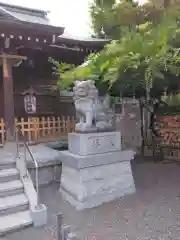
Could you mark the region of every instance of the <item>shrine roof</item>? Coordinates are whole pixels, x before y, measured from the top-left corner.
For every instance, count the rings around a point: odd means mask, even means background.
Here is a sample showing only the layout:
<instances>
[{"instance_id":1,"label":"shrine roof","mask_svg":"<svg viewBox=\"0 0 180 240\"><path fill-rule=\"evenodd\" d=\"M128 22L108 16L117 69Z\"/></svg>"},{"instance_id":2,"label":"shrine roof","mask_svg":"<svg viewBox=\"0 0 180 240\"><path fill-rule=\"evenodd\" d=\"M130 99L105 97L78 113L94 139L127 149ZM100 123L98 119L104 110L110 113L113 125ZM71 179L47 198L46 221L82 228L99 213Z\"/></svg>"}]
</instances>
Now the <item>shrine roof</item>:
<instances>
[{"instance_id":1,"label":"shrine roof","mask_svg":"<svg viewBox=\"0 0 180 240\"><path fill-rule=\"evenodd\" d=\"M84 48L87 51L92 51L92 49L97 49L99 50L106 44L111 41L108 39L86 38L78 37L66 34L67 33L63 34L65 27L57 27L51 25L47 16L49 12L47 11L19 6L15 5L0 3L0 39L3 39L7 38L14 39L14 43L16 41L22 42L24 41L27 46L27 42L34 42L42 44L42 43L53 44L52 48L53 47L61 49L65 49L82 51Z\"/></svg>"},{"instance_id":2,"label":"shrine roof","mask_svg":"<svg viewBox=\"0 0 180 240\"><path fill-rule=\"evenodd\" d=\"M50 25L50 23L48 17L47 18L48 11L45 11L37 9L27 8L15 5L0 3L0 14L5 17L15 20L18 20L28 22L36 23L41 24Z\"/></svg>"},{"instance_id":3,"label":"shrine roof","mask_svg":"<svg viewBox=\"0 0 180 240\"><path fill-rule=\"evenodd\" d=\"M0 40L4 39L9 38L14 42L16 42L16 46L23 45L23 41L27 46L27 42L36 42L36 44L51 44L56 42L57 37L64 33L64 27L58 27L50 25L49 19L47 17L48 12L46 11L13 5L8 4L0 3Z\"/></svg>"},{"instance_id":4,"label":"shrine roof","mask_svg":"<svg viewBox=\"0 0 180 240\"><path fill-rule=\"evenodd\" d=\"M55 34L59 36L60 35L64 32L64 28L62 27L58 27L50 25L41 24L37 23L28 22L17 20L10 19L6 18L1 18L0 16L0 28L2 34L3 30L5 31L11 29L13 35L13 30L15 33L19 30L28 30L28 31L32 30L32 33L36 33L36 30L42 32L46 31L49 33Z\"/></svg>"}]
</instances>

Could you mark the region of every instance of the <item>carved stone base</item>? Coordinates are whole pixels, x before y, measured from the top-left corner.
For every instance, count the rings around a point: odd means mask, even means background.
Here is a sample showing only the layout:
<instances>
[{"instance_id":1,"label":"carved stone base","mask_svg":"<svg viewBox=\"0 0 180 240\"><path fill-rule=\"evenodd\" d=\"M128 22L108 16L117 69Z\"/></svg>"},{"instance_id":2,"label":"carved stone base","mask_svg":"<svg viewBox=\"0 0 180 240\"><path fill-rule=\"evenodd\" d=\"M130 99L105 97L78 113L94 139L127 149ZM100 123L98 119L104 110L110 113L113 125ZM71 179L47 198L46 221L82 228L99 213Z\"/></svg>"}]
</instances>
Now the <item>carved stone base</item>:
<instances>
[{"instance_id":1,"label":"carved stone base","mask_svg":"<svg viewBox=\"0 0 180 240\"><path fill-rule=\"evenodd\" d=\"M67 191L62 188L61 189L61 194L63 198L64 199L72 206L76 208L76 210L80 210L97 207L98 206L102 204L102 203L106 203L114 200L118 198L123 196L128 195L135 193L135 188L134 183L132 186L127 189L121 189L121 191L119 192L117 191L112 194L108 194L107 192L98 197L92 197L87 201L81 202L77 200L70 194Z\"/></svg>"},{"instance_id":2,"label":"carved stone base","mask_svg":"<svg viewBox=\"0 0 180 240\"><path fill-rule=\"evenodd\" d=\"M61 160L62 164L63 164L66 166L68 166L74 169L83 169L85 168L90 169L91 167L95 167L94 168L102 165L106 165L109 166L116 163L129 161L134 158L135 152L131 150L125 150L121 151L109 152L108 153L85 155L80 155L74 154L68 151L61 151L59 152L59 156Z\"/></svg>"},{"instance_id":3,"label":"carved stone base","mask_svg":"<svg viewBox=\"0 0 180 240\"><path fill-rule=\"evenodd\" d=\"M135 193L135 187L131 169L130 161L125 162L121 162L104 165L81 169L75 169L68 166L63 165L62 170L61 185L60 190L62 197L78 210L81 210L85 208L91 208L99 205L103 203L108 202L125 195Z\"/></svg>"}]
</instances>

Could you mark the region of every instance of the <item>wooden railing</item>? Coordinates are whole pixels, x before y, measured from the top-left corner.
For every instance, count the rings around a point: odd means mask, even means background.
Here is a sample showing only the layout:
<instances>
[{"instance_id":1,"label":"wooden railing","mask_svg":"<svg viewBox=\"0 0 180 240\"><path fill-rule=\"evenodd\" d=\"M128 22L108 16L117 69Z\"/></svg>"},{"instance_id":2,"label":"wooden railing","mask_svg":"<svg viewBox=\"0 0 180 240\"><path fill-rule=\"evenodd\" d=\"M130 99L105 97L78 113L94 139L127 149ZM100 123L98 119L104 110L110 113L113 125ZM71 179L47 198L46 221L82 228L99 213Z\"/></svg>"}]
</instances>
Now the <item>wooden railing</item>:
<instances>
[{"instance_id":1,"label":"wooden railing","mask_svg":"<svg viewBox=\"0 0 180 240\"><path fill-rule=\"evenodd\" d=\"M26 119L23 118L19 119L15 119L15 124L20 127L22 132L26 139L29 143L37 143L49 141L53 141L59 139L67 138L68 133L73 132L75 128L75 118L71 117L72 118L68 117L67 118L63 117L29 117ZM3 145L6 139L5 126L5 124L4 119L0 119L0 143Z\"/></svg>"}]
</instances>

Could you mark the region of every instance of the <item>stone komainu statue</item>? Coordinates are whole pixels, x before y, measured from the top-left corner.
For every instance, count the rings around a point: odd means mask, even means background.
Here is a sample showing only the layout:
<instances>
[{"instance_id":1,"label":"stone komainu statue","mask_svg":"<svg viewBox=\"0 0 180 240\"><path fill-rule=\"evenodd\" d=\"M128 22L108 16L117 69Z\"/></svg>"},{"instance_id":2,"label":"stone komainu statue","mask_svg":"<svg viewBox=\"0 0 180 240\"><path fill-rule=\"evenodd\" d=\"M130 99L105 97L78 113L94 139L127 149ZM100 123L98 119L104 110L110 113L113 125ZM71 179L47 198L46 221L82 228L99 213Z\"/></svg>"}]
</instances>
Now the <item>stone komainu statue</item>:
<instances>
[{"instance_id":1,"label":"stone komainu statue","mask_svg":"<svg viewBox=\"0 0 180 240\"><path fill-rule=\"evenodd\" d=\"M99 97L97 88L95 86L93 81L89 80L87 81L76 81L75 84L73 91L74 95L74 101L77 117L79 117L79 121L76 125L76 126L75 130L81 132L88 132L105 131L109 131L114 130L113 118L114 116L112 111L109 106L109 99L106 97L103 102L101 102Z\"/></svg>"}]
</instances>

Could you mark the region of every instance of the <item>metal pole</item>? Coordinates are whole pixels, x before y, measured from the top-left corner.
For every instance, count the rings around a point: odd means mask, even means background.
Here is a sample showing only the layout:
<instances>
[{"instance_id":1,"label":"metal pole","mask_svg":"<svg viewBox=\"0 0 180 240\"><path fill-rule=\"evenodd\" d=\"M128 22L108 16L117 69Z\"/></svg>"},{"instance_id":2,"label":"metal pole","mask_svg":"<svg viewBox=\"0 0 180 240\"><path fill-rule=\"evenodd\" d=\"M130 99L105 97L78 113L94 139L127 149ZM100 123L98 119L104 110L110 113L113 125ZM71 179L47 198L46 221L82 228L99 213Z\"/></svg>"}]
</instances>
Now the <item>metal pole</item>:
<instances>
[{"instance_id":1,"label":"metal pole","mask_svg":"<svg viewBox=\"0 0 180 240\"><path fill-rule=\"evenodd\" d=\"M59 240L64 240L62 237L61 231L62 225L62 221L63 223L62 218L62 213L59 213L56 218L56 239Z\"/></svg>"},{"instance_id":2,"label":"metal pole","mask_svg":"<svg viewBox=\"0 0 180 240\"><path fill-rule=\"evenodd\" d=\"M17 150L16 154L16 158L17 158L21 157L19 155L19 144L18 135L18 131L15 127L15 131L16 143L16 149L17 147L16 151Z\"/></svg>"},{"instance_id":3,"label":"metal pole","mask_svg":"<svg viewBox=\"0 0 180 240\"><path fill-rule=\"evenodd\" d=\"M62 240L67 240L68 236L68 235L70 232L70 226L62 226L61 230Z\"/></svg>"},{"instance_id":4,"label":"metal pole","mask_svg":"<svg viewBox=\"0 0 180 240\"><path fill-rule=\"evenodd\" d=\"M28 173L27 175L27 156L26 147L24 143L24 164L25 170L26 172L24 177L27 177Z\"/></svg>"},{"instance_id":5,"label":"metal pole","mask_svg":"<svg viewBox=\"0 0 180 240\"><path fill-rule=\"evenodd\" d=\"M39 198L39 184L38 173L38 169L36 166L36 185L37 199L37 205L38 207L40 203Z\"/></svg>"}]
</instances>

